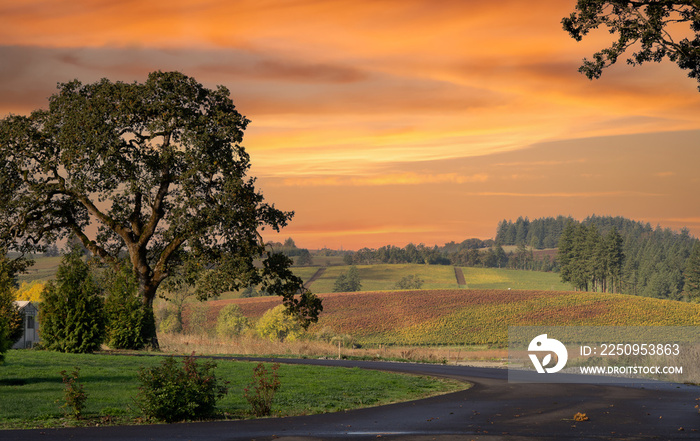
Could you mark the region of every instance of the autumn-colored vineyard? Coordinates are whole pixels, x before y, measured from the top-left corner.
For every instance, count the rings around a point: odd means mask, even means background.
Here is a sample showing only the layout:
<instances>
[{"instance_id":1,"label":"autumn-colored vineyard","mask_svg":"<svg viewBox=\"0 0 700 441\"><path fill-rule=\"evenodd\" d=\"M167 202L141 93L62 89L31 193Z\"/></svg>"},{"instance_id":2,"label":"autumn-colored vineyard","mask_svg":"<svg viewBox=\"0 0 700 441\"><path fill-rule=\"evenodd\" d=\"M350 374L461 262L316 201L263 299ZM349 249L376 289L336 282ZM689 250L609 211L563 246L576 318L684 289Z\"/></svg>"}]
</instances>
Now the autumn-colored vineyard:
<instances>
[{"instance_id":1,"label":"autumn-colored vineyard","mask_svg":"<svg viewBox=\"0 0 700 441\"><path fill-rule=\"evenodd\" d=\"M421 290L417 291L393 291L322 294L324 310L318 323L309 328L311 333L327 328L337 333L350 334L360 344L437 345L506 344L508 327L516 325L579 326L644 325L649 326L700 325L700 305L664 300L617 294L515 290ZM263 297L259 298L211 301L208 315L213 321L223 305L233 302L239 305L246 316L254 320L279 303L279 298Z\"/></svg>"}]
</instances>

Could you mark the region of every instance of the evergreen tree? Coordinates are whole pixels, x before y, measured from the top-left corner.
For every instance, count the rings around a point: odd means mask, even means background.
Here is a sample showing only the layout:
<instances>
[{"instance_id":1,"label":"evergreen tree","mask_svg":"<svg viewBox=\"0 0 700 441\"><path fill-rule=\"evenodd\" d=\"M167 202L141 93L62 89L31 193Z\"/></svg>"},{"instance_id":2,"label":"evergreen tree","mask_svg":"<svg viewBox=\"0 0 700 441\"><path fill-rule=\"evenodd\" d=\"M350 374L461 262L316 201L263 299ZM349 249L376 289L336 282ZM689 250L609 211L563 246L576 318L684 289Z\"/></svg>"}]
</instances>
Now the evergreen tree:
<instances>
[{"instance_id":1,"label":"evergreen tree","mask_svg":"<svg viewBox=\"0 0 700 441\"><path fill-rule=\"evenodd\" d=\"M696 241L688 258L685 270L685 282L684 289L690 296L692 298L700 300L700 241Z\"/></svg>"},{"instance_id":2,"label":"evergreen tree","mask_svg":"<svg viewBox=\"0 0 700 441\"><path fill-rule=\"evenodd\" d=\"M496 244L502 245L506 245L507 236L510 222L504 219L503 221L498 224L497 232L495 240Z\"/></svg>"},{"instance_id":3,"label":"evergreen tree","mask_svg":"<svg viewBox=\"0 0 700 441\"><path fill-rule=\"evenodd\" d=\"M519 217L516 223L516 230L515 241L513 244L517 245L522 243L526 243L530 224L529 220L526 216L525 218Z\"/></svg>"},{"instance_id":4,"label":"evergreen tree","mask_svg":"<svg viewBox=\"0 0 700 441\"><path fill-rule=\"evenodd\" d=\"M124 266L117 270L109 269L105 281L107 296L105 302L105 308L107 323L107 345L114 349L141 349L145 347L152 332L151 327L156 326L151 311L144 307L138 295L137 281L129 268Z\"/></svg>"},{"instance_id":5,"label":"evergreen tree","mask_svg":"<svg viewBox=\"0 0 700 441\"><path fill-rule=\"evenodd\" d=\"M14 298L13 291L16 283L15 276L17 271L24 269L17 266L18 262L7 259L4 254L0 258L0 362L4 362L4 354L22 335L23 329L24 315L14 303Z\"/></svg>"},{"instance_id":6,"label":"evergreen tree","mask_svg":"<svg viewBox=\"0 0 700 441\"><path fill-rule=\"evenodd\" d=\"M101 291L91 275L89 266L83 261L79 251L73 251L63 257L62 262L58 269L55 282L49 282L42 294L43 302L40 311L40 330L44 346L52 350L75 353L88 353L98 349L103 341L105 334L104 304L100 296Z\"/></svg>"},{"instance_id":7,"label":"evergreen tree","mask_svg":"<svg viewBox=\"0 0 700 441\"><path fill-rule=\"evenodd\" d=\"M560 266L560 276L562 281L566 283L572 283L574 276L574 257L573 253L574 249L574 244L576 229L576 225L573 221L567 223L560 237L559 241L557 258Z\"/></svg>"},{"instance_id":8,"label":"evergreen tree","mask_svg":"<svg viewBox=\"0 0 700 441\"><path fill-rule=\"evenodd\" d=\"M604 242L607 273L606 273L610 280L609 292L621 292L621 281L624 262L623 239L614 226L607 235Z\"/></svg>"}]
</instances>

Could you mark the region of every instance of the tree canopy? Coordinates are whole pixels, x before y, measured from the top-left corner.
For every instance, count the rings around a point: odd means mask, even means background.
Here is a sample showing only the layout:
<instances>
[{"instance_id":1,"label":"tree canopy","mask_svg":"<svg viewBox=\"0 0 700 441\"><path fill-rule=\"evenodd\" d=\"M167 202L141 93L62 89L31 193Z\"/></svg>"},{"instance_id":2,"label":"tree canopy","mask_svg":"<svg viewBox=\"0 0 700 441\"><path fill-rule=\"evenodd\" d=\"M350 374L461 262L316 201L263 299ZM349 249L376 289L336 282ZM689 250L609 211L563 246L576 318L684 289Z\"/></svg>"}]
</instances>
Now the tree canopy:
<instances>
[{"instance_id":1,"label":"tree canopy","mask_svg":"<svg viewBox=\"0 0 700 441\"><path fill-rule=\"evenodd\" d=\"M612 42L610 46L594 54L592 59L585 59L579 70L591 79L600 77L604 69L616 63L619 57L629 49L634 51L627 60L628 64L637 65L650 61L659 62L666 58L676 63L681 69L689 71L688 76L695 79L700 83L700 2L696 0L669 1L665 0L639 0L635 1L613 0L578 0L574 12L562 20L563 27L576 41L581 41L589 32L602 26L607 28L611 34L616 34L617 40ZM689 28L681 25L687 24Z\"/></svg>"},{"instance_id":2,"label":"tree canopy","mask_svg":"<svg viewBox=\"0 0 700 441\"><path fill-rule=\"evenodd\" d=\"M250 167L249 156L240 143L249 121L237 111L225 86L210 90L180 72L152 72L145 83L112 82L106 79L85 86L77 80L58 85L58 92L50 97L48 110L39 109L26 116L11 115L0 121L0 246L24 253L45 251L45 245L74 235L95 256L116 266L125 254L134 272L142 301L150 309L158 287L185 255L197 261L200 269L198 286L200 298L258 283L270 294L281 295L289 310L307 325L316 319L321 308L321 300L303 288L303 281L291 273L289 258L266 250L259 230L270 228L278 232L294 216L267 203L254 185L255 179L246 176Z\"/></svg>"}]
</instances>

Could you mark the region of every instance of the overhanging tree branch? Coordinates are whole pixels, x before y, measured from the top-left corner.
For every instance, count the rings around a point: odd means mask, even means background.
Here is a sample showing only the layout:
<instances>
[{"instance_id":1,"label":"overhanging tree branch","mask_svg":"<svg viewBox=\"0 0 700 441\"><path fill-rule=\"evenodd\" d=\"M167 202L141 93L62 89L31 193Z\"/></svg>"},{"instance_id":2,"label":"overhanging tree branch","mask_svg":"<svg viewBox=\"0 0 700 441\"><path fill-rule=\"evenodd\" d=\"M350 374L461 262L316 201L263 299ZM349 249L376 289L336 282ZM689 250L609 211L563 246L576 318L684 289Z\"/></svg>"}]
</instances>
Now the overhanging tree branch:
<instances>
[{"instance_id":1,"label":"overhanging tree branch","mask_svg":"<svg viewBox=\"0 0 700 441\"><path fill-rule=\"evenodd\" d=\"M591 79L600 78L603 70L615 64L620 55L640 45L627 60L631 65L638 65L650 61L659 62L666 58L676 63L681 69L688 70L688 76L695 79L700 83L700 2L693 0L670 1L662 0L628 1L618 0L578 0L575 11L568 17L562 19L563 28L577 41L581 41L590 31L604 25L611 34L617 34L617 39L610 46L594 54L592 60L584 59L579 71ZM680 31L676 25L671 31L670 24L687 23L690 29L677 38L673 35Z\"/></svg>"}]
</instances>

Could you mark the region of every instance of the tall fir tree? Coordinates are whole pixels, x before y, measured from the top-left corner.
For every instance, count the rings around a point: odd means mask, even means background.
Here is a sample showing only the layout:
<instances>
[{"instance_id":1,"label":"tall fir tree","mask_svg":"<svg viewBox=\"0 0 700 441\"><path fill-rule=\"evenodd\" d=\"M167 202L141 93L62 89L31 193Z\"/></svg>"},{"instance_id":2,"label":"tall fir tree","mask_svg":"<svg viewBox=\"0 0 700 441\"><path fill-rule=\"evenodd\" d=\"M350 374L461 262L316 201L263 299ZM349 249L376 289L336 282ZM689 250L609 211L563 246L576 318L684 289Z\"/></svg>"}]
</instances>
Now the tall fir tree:
<instances>
[{"instance_id":1,"label":"tall fir tree","mask_svg":"<svg viewBox=\"0 0 700 441\"><path fill-rule=\"evenodd\" d=\"M126 265L117 269L111 268L105 269L106 275L104 283L107 294L105 301L107 344L112 349L142 349L148 344L150 335L152 335L155 321L151 310L144 307L138 295L138 285L132 271Z\"/></svg>"},{"instance_id":2,"label":"tall fir tree","mask_svg":"<svg viewBox=\"0 0 700 441\"><path fill-rule=\"evenodd\" d=\"M24 315L14 302L14 295L13 293L16 282L15 278L17 271L24 269L17 266L22 261L13 261L7 258L4 253L0 257L0 363L4 361L4 355L7 350L11 348L14 343L21 338L23 330Z\"/></svg>"},{"instance_id":3,"label":"tall fir tree","mask_svg":"<svg viewBox=\"0 0 700 441\"><path fill-rule=\"evenodd\" d=\"M89 353L99 349L105 335L105 319L103 299L100 295L101 291L91 275L89 265L85 263L79 250L75 250L64 256L56 274L56 281L48 283L42 295L43 301L39 319L41 336L44 346L48 349L64 352L77 353Z\"/></svg>"},{"instance_id":4,"label":"tall fir tree","mask_svg":"<svg viewBox=\"0 0 700 441\"><path fill-rule=\"evenodd\" d=\"M684 277L685 281L685 292L688 293L691 298L695 300L700 300L700 241L696 241L692 249L686 264Z\"/></svg>"},{"instance_id":5,"label":"tall fir tree","mask_svg":"<svg viewBox=\"0 0 700 441\"><path fill-rule=\"evenodd\" d=\"M615 293L621 291L622 274L624 263L623 239L614 226L606 236L605 241L605 253L607 265L607 275L609 278L609 287L608 291Z\"/></svg>"}]
</instances>

